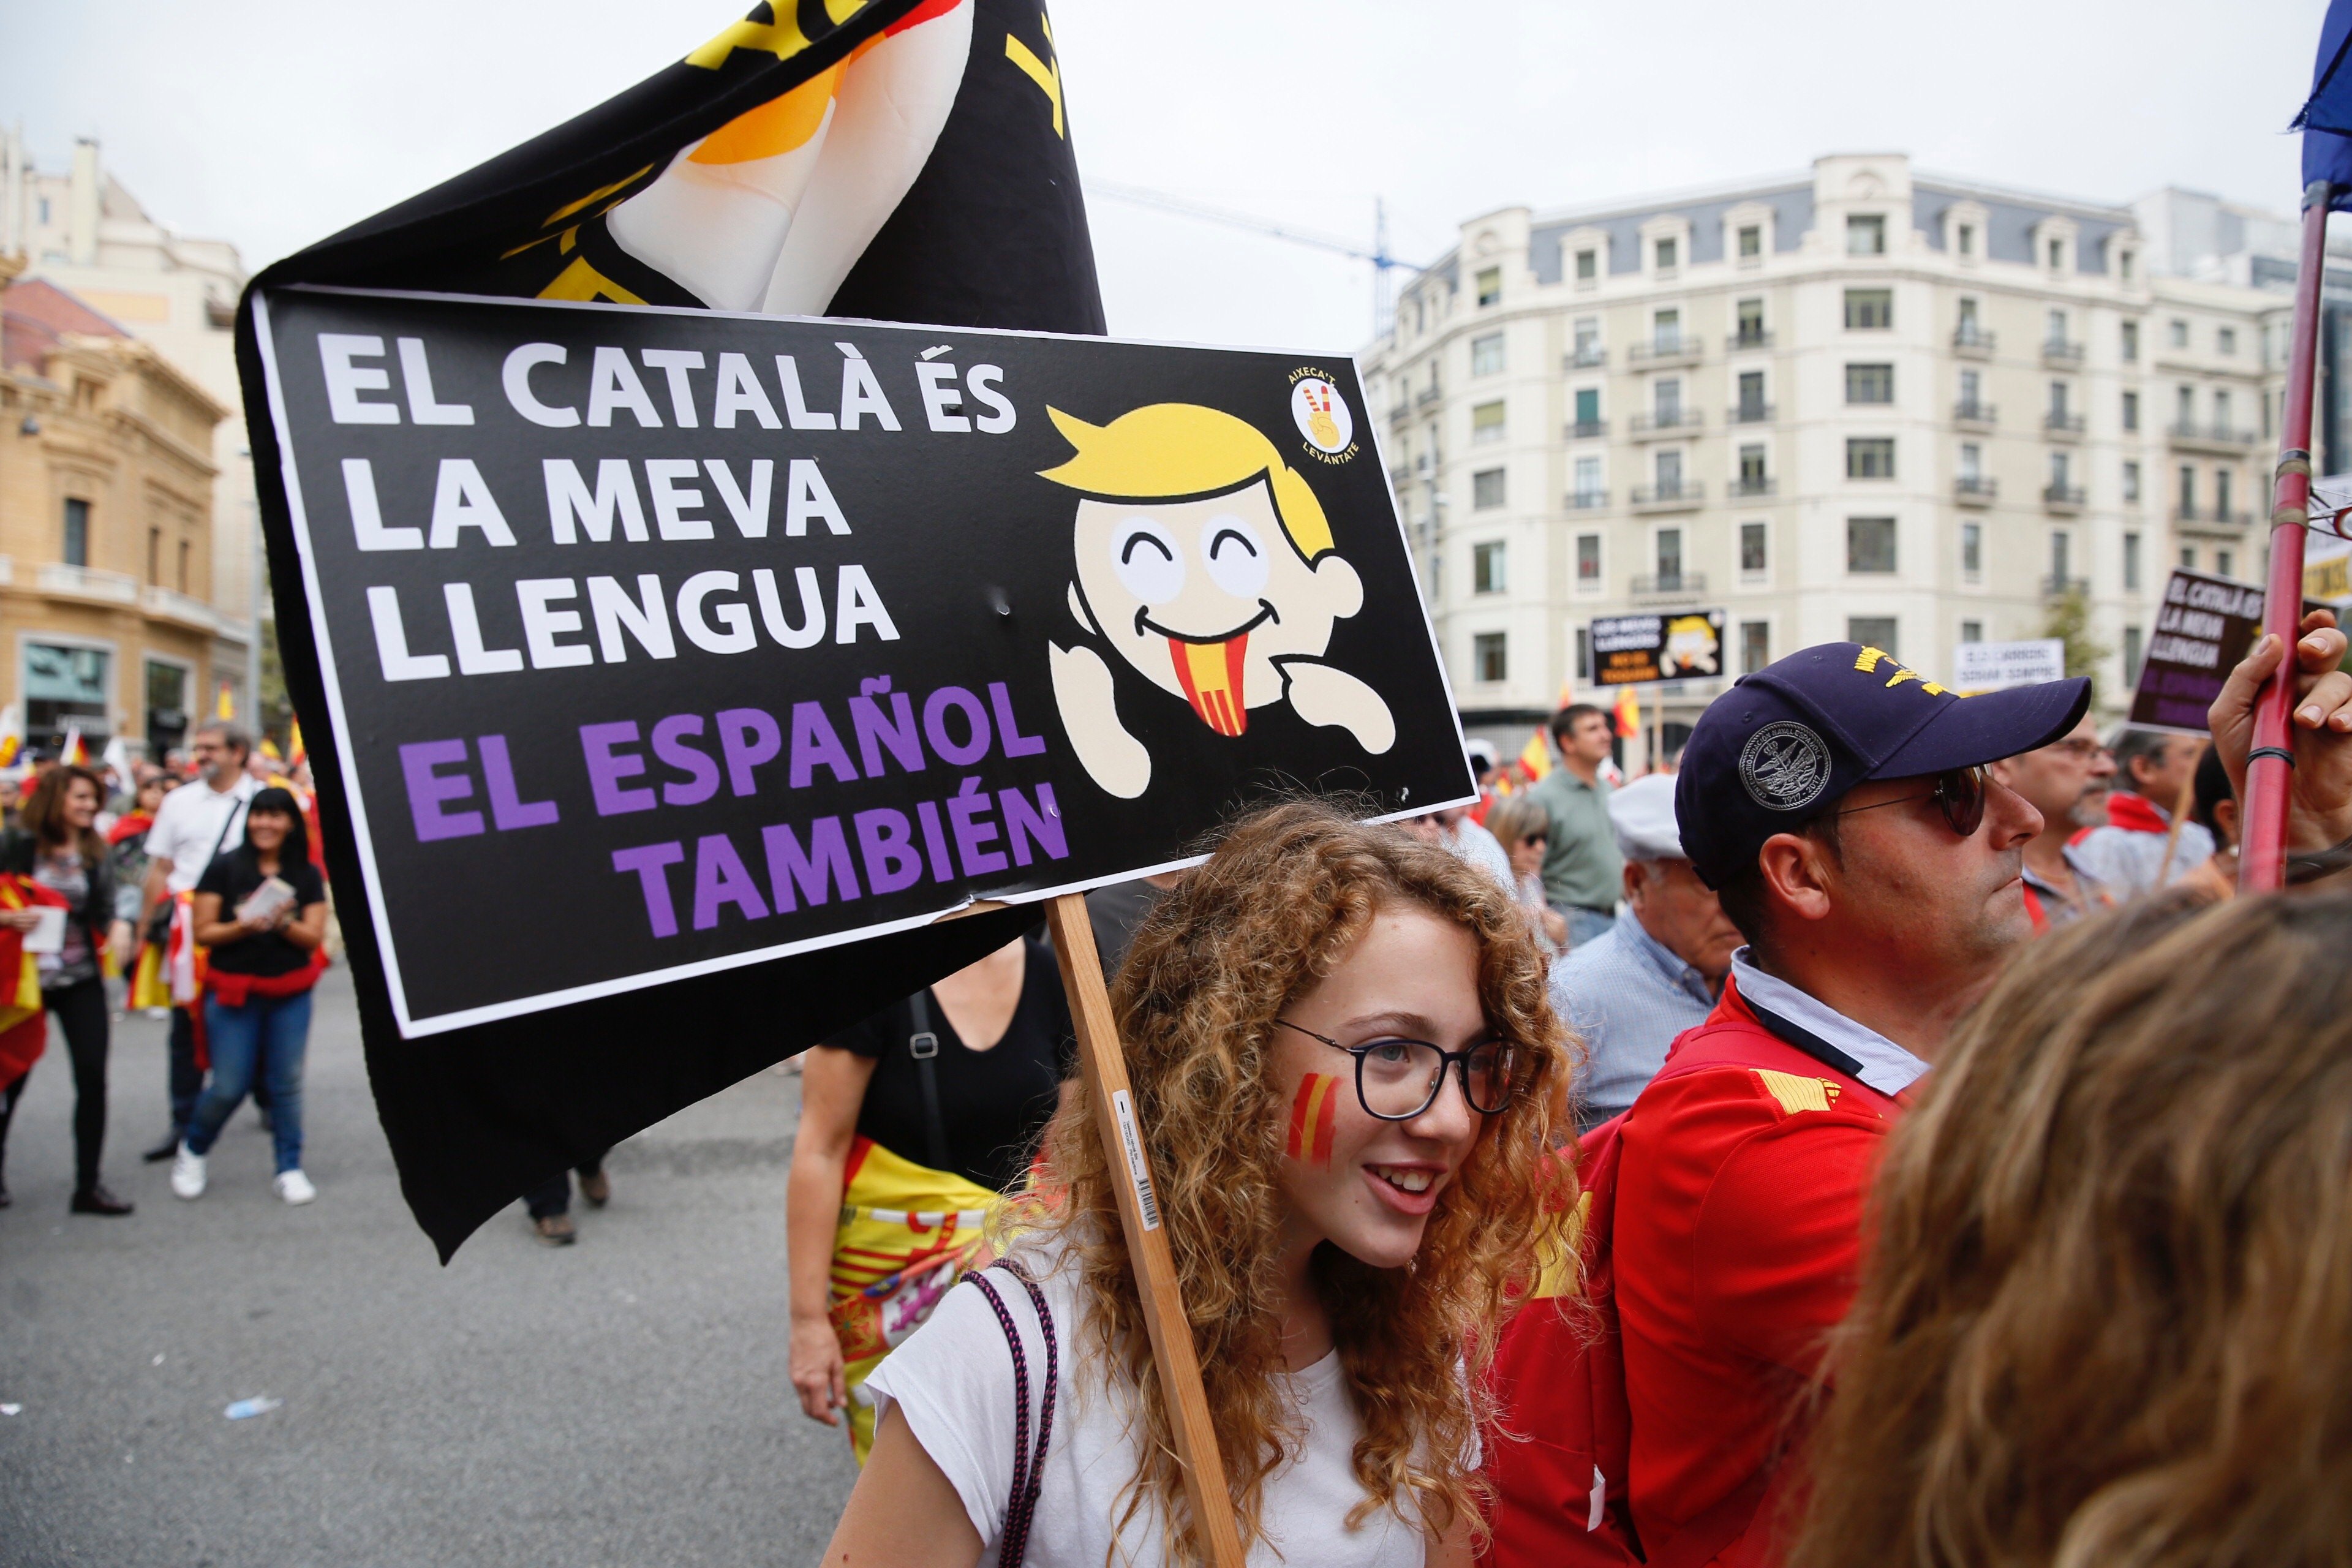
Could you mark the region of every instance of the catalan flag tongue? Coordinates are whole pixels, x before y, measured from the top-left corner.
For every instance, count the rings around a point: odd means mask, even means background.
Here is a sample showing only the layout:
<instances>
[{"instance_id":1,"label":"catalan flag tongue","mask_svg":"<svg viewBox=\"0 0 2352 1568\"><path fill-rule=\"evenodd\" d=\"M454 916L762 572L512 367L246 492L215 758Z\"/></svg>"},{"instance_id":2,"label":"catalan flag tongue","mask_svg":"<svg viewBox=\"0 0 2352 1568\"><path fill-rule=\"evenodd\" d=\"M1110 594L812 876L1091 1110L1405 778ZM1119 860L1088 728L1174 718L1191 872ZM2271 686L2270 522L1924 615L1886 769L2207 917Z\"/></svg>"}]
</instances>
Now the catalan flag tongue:
<instances>
[{"instance_id":1,"label":"catalan flag tongue","mask_svg":"<svg viewBox=\"0 0 2352 1568\"><path fill-rule=\"evenodd\" d=\"M1239 736L1245 731L1247 720L1243 700L1244 662L1248 637L1246 632L1223 642L1204 643L1169 637L1175 671L1185 694L1202 720L1220 735Z\"/></svg>"}]
</instances>

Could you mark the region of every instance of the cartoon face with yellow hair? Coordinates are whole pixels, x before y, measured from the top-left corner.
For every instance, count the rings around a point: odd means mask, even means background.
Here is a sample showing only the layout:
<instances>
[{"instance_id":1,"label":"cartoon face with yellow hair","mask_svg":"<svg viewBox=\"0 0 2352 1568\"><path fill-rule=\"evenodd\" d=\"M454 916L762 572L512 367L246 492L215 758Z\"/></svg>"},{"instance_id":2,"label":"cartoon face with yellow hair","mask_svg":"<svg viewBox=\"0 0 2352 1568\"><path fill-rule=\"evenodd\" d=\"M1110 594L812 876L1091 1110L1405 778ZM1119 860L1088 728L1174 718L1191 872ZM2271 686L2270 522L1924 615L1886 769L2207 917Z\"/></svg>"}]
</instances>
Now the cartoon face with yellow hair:
<instances>
[{"instance_id":1,"label":"cartoon face with yellow hair","mask_svg":"<svg viewBox=\"0 0 2352 1568\"><path fill-rule=\"evenodd\" d=\"M1251 710L1286 701L1307 723L1344 727L1369 753L1384 753L1394 742L1394 722L1384 700L1363 681L1322 661L1335 624L1362 607L1362 583L1339 552L1316 495L1265 436L1242 419L1202 405L1161 403L1135 409L1101 426L1048 409L1076 455L1041 476L1080 492L1074 529L1076 572L1069 600L1076 621L1160 690L1183 700L1213 732L1233 738L1246 732ZM1139 797L1150 784L1151 756L1118 718L1111 667L1092 644L1050 647L1056 707L1084 767L1109 795Z\"/></svg>"}]
</instances>

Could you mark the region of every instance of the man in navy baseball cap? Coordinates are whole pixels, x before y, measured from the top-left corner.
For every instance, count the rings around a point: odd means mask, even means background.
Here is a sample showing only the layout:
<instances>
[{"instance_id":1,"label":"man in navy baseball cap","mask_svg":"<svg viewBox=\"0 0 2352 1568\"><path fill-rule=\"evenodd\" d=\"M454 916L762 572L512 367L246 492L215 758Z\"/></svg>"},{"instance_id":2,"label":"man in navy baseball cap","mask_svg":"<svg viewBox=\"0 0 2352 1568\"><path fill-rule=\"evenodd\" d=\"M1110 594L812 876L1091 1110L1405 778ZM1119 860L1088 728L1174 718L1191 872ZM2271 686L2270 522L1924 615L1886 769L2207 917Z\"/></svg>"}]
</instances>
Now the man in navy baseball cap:
<instances>
[{"instance_id":1,"label":"man in navy baseball cap","mask_svg":"<svg viewBox=\"0 0 2352 1568\"><path fill-rule=\"evenodd\" d=\"M1746 938L1715 1011L1682 1037L1622 1121L1612 1258L1631 1420L1630 1506L1643 1542L1673 1542L1685 1528L1725 1543L1720 1560L1746 1561L1735 1542L1751 1517L1769 1516L1770 1463L1787 1432L1788 1393L1817 1373L1822 1342L1844 1313L1859 1257L1862 1206L1883 1141L1955 1021L2031 932L2021 886L2022 846L2043 826L2034 807L1990 778L1986 764L2063 736L2086 710L2090 683L2080 679L1962 698L1879 648L1843 642L1807 648L1744 679L1701 716L1684 753L1675 802L1684 851Z\"/></svg>"}]
</instances>

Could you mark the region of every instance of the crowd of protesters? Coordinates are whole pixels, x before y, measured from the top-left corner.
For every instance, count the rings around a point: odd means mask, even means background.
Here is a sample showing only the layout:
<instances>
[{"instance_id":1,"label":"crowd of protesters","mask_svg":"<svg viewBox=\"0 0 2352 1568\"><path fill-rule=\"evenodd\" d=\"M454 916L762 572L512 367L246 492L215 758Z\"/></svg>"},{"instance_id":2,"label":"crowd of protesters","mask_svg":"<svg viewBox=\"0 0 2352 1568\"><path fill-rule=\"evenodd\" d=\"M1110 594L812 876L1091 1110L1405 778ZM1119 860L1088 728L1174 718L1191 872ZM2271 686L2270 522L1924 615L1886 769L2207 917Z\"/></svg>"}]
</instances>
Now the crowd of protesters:
<instances>
[{"instance_id":1,"label":"crowd of protesters","mask_svg":"<svg viewBox=\"0 0 2352 1568\"><path fill-rule=\"evenodd\" d=\"M1242 818L1190 875L1155 879L1111 995L1241 1535L1254 1563L2338 1563L2352 1535L2352 1004L2336 954L2352 933L2352 891L2230 900L2254 690L2287 652L2266 639L2215 700L2210 737L2099 734L2083 679L1962 697L1859 644L1811 647L1741 681L1706 711L1675 769L1612 786L1608 713L1572 706L1553 723L1560 761L1538 788L1386 829L1298 802ZM1013 949L991 1016L943 1001L972 971L834 1043L844 1089L809 1101L792 1198L793 1380L812 1417L853 1406L864 1467L825 1562L1192 1563L1203 1554L1124 1250L1110 1163L1083 1103L1048 1092L1055 1050L1024 1045L1034 1093L972 1112L997 1142L985 1167L936 1146L918 1064L1003 1030ZM2293 881L2323 883L2352 868L2352 689L2343 637L2322 613L2297 645ZM956 1246L853 1279L856 1153L914 1155L929 1142ZM895 1068L890 1107L860 1100Z\"/></svg>"},{"instance_id":2,"label":"crowd of protesters","mask_svg":"<svg viewBox=\"0 0 2352 1568\"><path fill-rule=\"evenodd\" d=\"M97 766L58 749L36 750L0 778L0 952L12 997L37 1005L0 1011L12 1026L0 1030L0 1162L8 1128L56 1017L74 1078L76 1170L71 1212L119 1217L134 1208L101 1181L111 1026L133 1009L169 1016L167 1102L171 1131L143 1159L173 1162L170 1187L181 1199L199 1198L208 1185L205 1156L226 1120L249 1093L260 1108L276 1143L276 1194L290 1205L311 1202L317 1192L302 1169L301 1079L309 1029L309 992L327 962L329 912L316 827L318 805L306 762L259 749L234 724L209 723L155 762L115 746ZM0 1163L0 1208L11 1205Z\"/></svg>"}]
</instances>

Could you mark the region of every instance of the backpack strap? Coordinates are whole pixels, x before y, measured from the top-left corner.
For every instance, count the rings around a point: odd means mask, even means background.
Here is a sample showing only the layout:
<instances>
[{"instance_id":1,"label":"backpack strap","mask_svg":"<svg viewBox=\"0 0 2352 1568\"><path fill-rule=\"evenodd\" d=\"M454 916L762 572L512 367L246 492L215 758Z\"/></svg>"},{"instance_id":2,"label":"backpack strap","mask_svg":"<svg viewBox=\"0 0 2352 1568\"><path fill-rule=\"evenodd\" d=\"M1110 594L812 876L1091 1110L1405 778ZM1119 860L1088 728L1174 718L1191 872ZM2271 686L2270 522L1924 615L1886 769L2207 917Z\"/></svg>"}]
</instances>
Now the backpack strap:
<instances>
[{"instance_id":1,"label":"backpack strap","mask_svg":"<svg viewBox=\"0 0 2352 1568\"><path fill-rule=\"evenodd\" d=\"M945 1133L935 1067L940 1040L932 1026L929 989L915 992L909 999L915 1029L908 1037L909 1054L916 1063L927 1139L927 1162L933 1170L953 1171L952 1158Z\"/></svg>"},{"instance_id":2,"label":"backpack strap","mask_svg":"<svg viewBox=\"0 0 2352 1568\"><path fill-rule=\"evenodd\" d=\"M998 1264L1021 1283L1029 1297L1042 1330L1047 1360L1034 1450L1031 1445L1027 1358L1023 1338L1002 1296L982 1270L968 1276L988 1300L1004 1334L1013 1364L1016 1405L1013 1473L1000 1540L998 1568L1020 1568L1042 1486L1044 1462L1050 1445L1058 1383L1058 1351L1052 1315L1041 1290L1028 1276L1009 1263Z\"/></svg>"}]
</instances>

